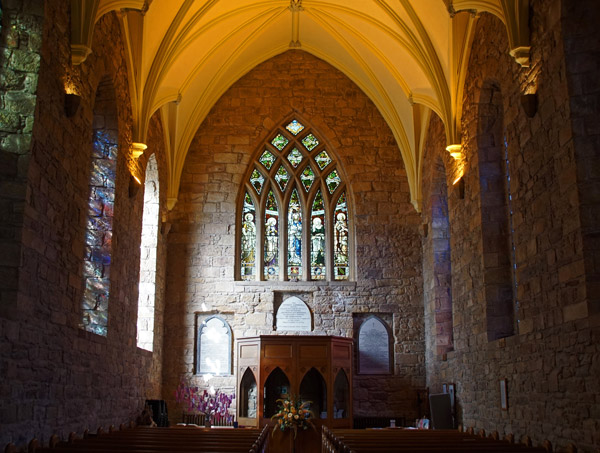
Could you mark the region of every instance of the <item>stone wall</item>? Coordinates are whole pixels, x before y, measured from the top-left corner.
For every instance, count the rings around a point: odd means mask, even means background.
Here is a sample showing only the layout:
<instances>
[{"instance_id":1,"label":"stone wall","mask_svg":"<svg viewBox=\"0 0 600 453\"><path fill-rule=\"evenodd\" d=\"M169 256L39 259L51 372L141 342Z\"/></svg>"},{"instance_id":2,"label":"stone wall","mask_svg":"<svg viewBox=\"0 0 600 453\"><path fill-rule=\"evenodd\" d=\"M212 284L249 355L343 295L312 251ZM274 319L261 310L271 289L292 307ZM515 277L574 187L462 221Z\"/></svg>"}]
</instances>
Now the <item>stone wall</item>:
<instances>
[{"instance_id":1,"label":"stone wall","mask_svg":"<svg viewBox=\"0 0 600 453\"><path fill-rule=\"evenodd\" d=\"M314 316L314 335L353 336L353 313L387 313L393 318L394 352L394 376L356 376L354 382L354 414L416 416L416 389L425 386L421 266L419 229L420 217L411 205L405 170L392 133L370 100L345 76L324 62L302 51L288 51L258 66L233 85L215 105L200 127L192 143L183 172L179 199L171 215L172 227L169 239L165 349L170 351L164 363L164 394L174 391L181 375L189 375L193 371L196 317L202 319L211 313L221 313L230 324L235 338L273 333L273 310L275 298L290 294L298 295L306 301ZM339 158L346 175L351 199L350 209L354 231L356 281L347 282L234 282L237 198L250 161L277 125L295 111L307 120ZM234 378L213 381L233 388Z\"/></svg>"},{"instance_id":2,"label":"stone wall","mask_svg":"<svg viewBox=\"0 0 600 453\"><path fill-rule=\"evenodd\" d=\"M92 53L83 65L76 67L70 65L69 10L60 2L45 2L44 26L36 104L27 179L26 202L23 212L22 236L19 272L18 303L5 311L0 319L0 356L2 408L0 412L0 445L12 442L22 445L35 436L44 443L53 432L65 437L68 433L128 422L140 412L145 398L160 398L162 348L158 347L153 354L136 349L136 318L143 189L134 198L128 195L129 177L127 162L131 137L131 114L124 49L120 39L120 28L115 13L102 17L95 27ZM114 87L117 112L118 137L108 329L106 338L79 329L82 317L83 277L82 271L88 204L94 98L98 84L107 75ZM66 118L64 96L66 83L74 85L81 98L80 110L71 118ZM149 142L157 153L162 153L162 132L153 129ZM159 244L159 279L164 279L164 244ZM163 343L159 329L156 344ZM157 303L162 305L162 292Z\"/></svg>"},{"instance_id":3,"label":"stone wall","mask_svg":"<svg viewBox=\"0 0 600 453\"><path fill-rule=\"evenodd\" d=\"M21 251L20 245L26 196L27 174L30 156L32 130L36 100L36 95L44 17L43 0L27 2L13 1L2 2L2 13L0 71L0 215L3 220L0 232L0 314L8 315L17 303L18 279Z\"/></svg>"},{"instance_id":4,"label":"stone wall","mask_svg":"<svg viewBox=\"0 0 600 453\"><path fill-rule=\"evenodd\" d=\"M600 366L598 340L600 334L597 316L588 316L587 305L593 295L587 293L582 236L583 232L579 206L578 169L593 162L578 162L577 140L572 140L571 111L565 64L561 20L561 2L549 0L531 1L532 63L531 68L520 68L509 55L505 28L498 19L483 13L478 22L466 81L463 117L463 143L467 164L464 180L464 199L454 190L449 189L449 213L451 229L454 351L447 353L447 362L431 354L427 354L428 381L431 391L439 392L443 383L456 382L458 421L465 425L503 433L512 432L518 437L528 434L537 444L547 437L561 449L571 440L583 451L591 451L599 445L600 415L597 410L599 392L594 383ZM502 99L503 132L507 140L511 184L516 268L517 301L515 335L488 342L486 319L486 298L483 255L481 166L479 150L482 143L482 121L489 121L482 109L490 83L496 86ZM520 95L527 85L537 87L539 108L534 118L528 118L520 106ZM429 130L428 153L443 155L443 138L439 126ZM500 409L500 379L508 381L508 410ZM425 298L426 319L432 317L432 301ZM427 262L432 251L425 246L423 260Z\"/></svg>"}]
</instances>

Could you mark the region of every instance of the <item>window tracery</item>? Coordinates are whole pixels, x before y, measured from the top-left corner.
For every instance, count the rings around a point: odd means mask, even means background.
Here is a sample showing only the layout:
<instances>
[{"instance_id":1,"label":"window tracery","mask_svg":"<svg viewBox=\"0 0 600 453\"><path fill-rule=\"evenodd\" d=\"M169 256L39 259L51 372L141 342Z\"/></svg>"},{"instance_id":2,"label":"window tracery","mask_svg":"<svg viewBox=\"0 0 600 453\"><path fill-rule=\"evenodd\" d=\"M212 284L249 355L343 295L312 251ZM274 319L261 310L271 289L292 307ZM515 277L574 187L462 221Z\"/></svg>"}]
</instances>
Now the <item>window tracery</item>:
<instances>
[{"instance_id":1,"label":"window tracery","mask_svg":"<svg viewBox=\"0 0 600 453\"><path fill-rule=\"evenodd\" d=\"M284 123L271 134L248 171L241 196L242 200L238 223L239 227L237 272L239 280L348 280L350 276L350 245L348 201L347 189L339 163L317 132L312 130L306 122L295 118Z\"/></svg>"}]
</instances>

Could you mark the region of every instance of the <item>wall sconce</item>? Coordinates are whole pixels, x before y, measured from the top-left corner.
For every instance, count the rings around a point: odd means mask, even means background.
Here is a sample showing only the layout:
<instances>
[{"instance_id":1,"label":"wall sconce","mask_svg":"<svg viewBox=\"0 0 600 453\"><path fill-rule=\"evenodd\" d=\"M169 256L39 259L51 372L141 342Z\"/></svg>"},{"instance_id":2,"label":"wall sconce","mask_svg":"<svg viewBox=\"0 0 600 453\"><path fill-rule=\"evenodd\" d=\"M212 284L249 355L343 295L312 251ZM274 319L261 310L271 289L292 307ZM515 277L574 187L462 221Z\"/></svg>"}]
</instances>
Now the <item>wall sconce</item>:
<instances>
[{"instance_id":1,"label":"wall sconce","mask_svg":"<svg viewBox=\"0 0 600 453\"><path fill-rule=\"evenodd\" d=\"M75 93L65 93L65 103L64 107L65 109L65 113L68 118L72 118L77 112L79 108L81 101L81 96Z\"/></svg>"},{"instance_id":2,"label":"wall sconce","mask_svg":"<svg viewBox=\"0 0 600 453\"><path fill-rule=\"evenodd\" d=\"M526 94L522 94L520 99L522 107L527 117L532 118L537 112L538 99L537 98L537 93L530 93Z\"/></svg>"},{"instance_id":3,"label":"wall sconce","mask_svg":"<svg viewBox=\"0 0 600 453\"><path fill-rule=\"evenodd\" d=\"M135 197L138 191L141 186L141 182L138 177L130 173L129 188L129 197L131 198Z\"/></svg>"},{"instance_id":4,"label":"wall sconce","mask_svg":"<svg viewBox=\"0 0 600 453\"><path fill-rule=\"evenodd\" d=\"M460 144L454 144L446 146L446 149L455 160L460 160L463 156L462 149L462 145Z\"/></svg>"},{"instance_id":5,"label":"wall sconce","mask_svg":"<svg viewBox=\"0 0 600 453\"><path fill-rule=\"evenodd\" d=\"M135 142L131 143L131 148L130 148L132 156L134 159L138 159L144 152L147 148L147 145L143 143L138 142Z\"/></svg>"}]
</instances>

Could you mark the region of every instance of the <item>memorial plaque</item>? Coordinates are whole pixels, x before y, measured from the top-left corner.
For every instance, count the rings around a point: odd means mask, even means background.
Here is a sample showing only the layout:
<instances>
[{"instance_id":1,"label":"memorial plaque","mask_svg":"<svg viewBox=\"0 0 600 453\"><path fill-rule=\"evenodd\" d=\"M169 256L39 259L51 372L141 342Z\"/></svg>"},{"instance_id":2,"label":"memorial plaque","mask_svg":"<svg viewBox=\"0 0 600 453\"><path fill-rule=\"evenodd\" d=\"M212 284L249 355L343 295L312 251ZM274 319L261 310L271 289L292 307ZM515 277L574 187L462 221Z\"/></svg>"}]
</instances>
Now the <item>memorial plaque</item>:
<instances>
[{"instance_id":1,"label":"memorial plaque","mask_svg":"<svg viewBox=\"0 0 600 453\"><path fill-rule=\"evenodd\" d=\"M206 374L227 375L231 374L231 334L227 324L216 316L204 321L200 330L200 341L199 349L200 359L199 374Z\"/></svg>"},{"instance_id":2,"label":"memorial plaque","mask_svg":"<svg viewBox=\"0 0 600 453\"><path fill-rule=\"evenodd\" d=\"M359 373L366 374L390 374L390 369L389 340L387 328L377 317L370 317L361 325L359 333Z\"/></svg>"},{"instance_id":3,"label":"memorial plaque","mask_svg":"<svg viewBox=\"0 0 600 453\"><path fill-rule=\"evenodd\" d=\"M285 300L280 306L277 312L276 321L276 331L312 331L312 319L310 311L307 305L302 300L294 296Z\"/></svg>"}]
</instances>

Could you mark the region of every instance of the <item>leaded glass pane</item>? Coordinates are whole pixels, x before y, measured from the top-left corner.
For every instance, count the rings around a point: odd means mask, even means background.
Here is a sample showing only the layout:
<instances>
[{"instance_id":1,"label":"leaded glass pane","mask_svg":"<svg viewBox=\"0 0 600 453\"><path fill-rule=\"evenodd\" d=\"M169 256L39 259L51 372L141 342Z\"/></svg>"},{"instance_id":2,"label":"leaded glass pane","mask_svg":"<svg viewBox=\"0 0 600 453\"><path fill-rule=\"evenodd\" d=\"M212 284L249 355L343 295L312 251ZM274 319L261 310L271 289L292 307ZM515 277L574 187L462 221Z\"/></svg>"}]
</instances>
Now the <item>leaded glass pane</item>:
<instances>
[{"instance_id":1,"label":"leaded glass pane","mask_svg":"<svg viewBox=\"0 0 600 453\"><path fill-rule=\"evenodd\" d=\"M318 139L311 133L302 139L302 142L308 151L312 151L319 143Z\"/></svg>"},{"instance_id":2,"label":"leaded glass pane","mask_svg":"<svg viewBox=\"0 0 600 453\"><path fill-rule=\"evenodd\" d=\"M314 280L321 280L325 279L326 272L325 261L325 214L323 197L320 189L316 195L313 203L311 215L311 250L310 255L311 263L311 278Z\"/></svg>"},{"instance_id":3,"label":"leaded glass pane","mask_svg":"<svg viewBox=\"0 0 600 453\"><path fill-rule=\"evenodd\" d=\"M288 278L292 280L300 278L302 274L302 215L298 192L294 189L291 196L288 209Z\"/></svg>"},{"instance_id":4,"label":"leaded glass pane","mask_svg":"<svg viewBox=\"0 0 600 453\"><path fill-rule=\"evenodd\" d=\"M289 180L289 175L287 171L283 165L281 165L277 171L275 178L281 190L284 191L286 187Z\"/></svg>"},{"instance_id":5,"label":"leaded glass pane","mask_svg":"<svg viewBox=\"0 0 600 453\"><path fill-rule=\"evenodd\" d=\"M279 215L277 202L272 191L269 191L267 196L265 216L265 229L264 252L264 278L267 280L273 280L278 279L279 273L279 245L278 226Z\"/></svg>"},{"instance_id":6,"label":"leaded glass pane","mask_svg":"<svg viewBox=\"0 0 600 453\"><path fill-rule=\"evenodd\" d=\"M272 141L271 143L280 151L289 143L289 141L286 137L281 134L278 134Z\"/></svg>"},{"instance_id":7,"label":"leaded glass pane","mask_svg":"<svg viewBox=\"0 0 600 453\"><path fill-rule=\"evenodd\" d=\"M276 158L270 151L266 150L265 150L261 156L259 160L264 167L268 170L270 170L272 166L276 159Z\"/></svg>"},{"instance_id":8,"label":"leaded glass pane","mask_svg":"<svg viewBox=\"0 0 600 453\"><path fill-rule=\"evenodd\" d=\"M322 151L322 152L318 154L315 158L315 160L320 169L323 170L326 166L330 164L332 160L330 158L325 150Z\"/></svg>"},{"instance_id":9,"label":"leaded glass pane","mask_svg":"<svg viewBox=\"0 0 600 453\"><path fill-rule=\"evenodd\" d=\"M307 165L307 166L303 171L300 177L303 185L307 193L310 189L314 181L315 177L314 173L310 165Z\"/></svg>"},{"instance_id":10,"label":"leaded glass pane","mask_svg":"<svg viewBox=\"0 0 600 453\"><path fill-rule=\"evenodd\" d=\"M260 194L264 183L264 176L256 169L255 168L251 175L250 180L251 183L253 187L254 187L258 194Z\"/></svg>"},{"instance_id":11,"label":"leaded glass pane","mask_svg":"<svg viewBox=\"0 0 600 453\"><path fill-rule=\"evenodd\" d=\"M287 157L288 160L292 165L295 169L300 164L303 158L302 154L301 153L297 148L293 148L292 150Z\"/></svg>"},{"instance_id":12,"label":"leaded glass pane","mask_svg":"<svg viewBox=\"0 0 600 453\"><path fill-rule=\"evenodd\" d=\"M241 280L255 280L256 241L255 206L250 196L247 192L245 195L242 218L241 234Z\"/></svg>"},{"instance_id":13,"label":"leaded glass pane","mask_svg":"<svg viewBox=\"0 0 600 453\"><path fill-rule=\"evenodd\" d=\"M335 212L334 239L334 274L335 280L347 280L349 276L348 257L348 214L346 197L345 192L340 196L336 205Z\"/></svg>"},{"instance_id":14,"label":"leaded glass pane","mask_svg":"<svg viewBox=\"0 0 600 453\"><path fill-rule=\"evenodd\" d=\"M292 133L293 135L297 135L298 133L304 129L304 126L296 120L294 119L293 121L286 126L286 129Z\"/></svg>"},{"instance_id":15,"label":"leaded glass pane","mask_svg":"<svg viewBox=\"0 0 600 453\"><path fill-rule=\"evenodd\" d=\"M327 176L326 180L326 184L331 195L335 191L340 184L341 180L336 170L334 170Z\"/></svg>"}]
</instances>

